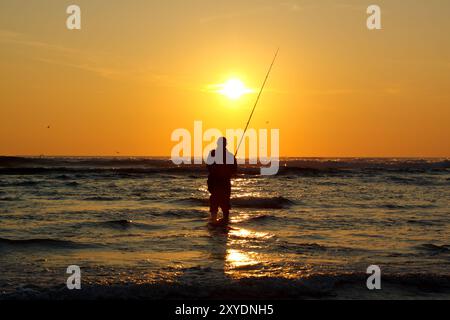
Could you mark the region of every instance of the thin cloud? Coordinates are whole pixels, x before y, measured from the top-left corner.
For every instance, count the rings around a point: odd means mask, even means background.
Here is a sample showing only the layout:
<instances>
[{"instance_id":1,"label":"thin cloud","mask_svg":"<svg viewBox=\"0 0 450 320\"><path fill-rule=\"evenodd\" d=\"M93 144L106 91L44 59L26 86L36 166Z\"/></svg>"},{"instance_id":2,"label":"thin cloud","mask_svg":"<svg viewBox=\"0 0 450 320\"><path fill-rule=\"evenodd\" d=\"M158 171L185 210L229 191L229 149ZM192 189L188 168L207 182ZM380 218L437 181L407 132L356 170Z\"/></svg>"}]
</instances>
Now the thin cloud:
<instances>
[{"instance_id":1,"label":"thin cloud","mask_svg":"<svg viewBox=\"0 0 450 320\"><path fill-rule=\"evenodd\" d=\"M26 38L25 34L10 31L6 30L0 30L0 42L13 44L26 46L54 51L67 54L78 54L82 53L82 51L69 48L62 46L34 40Z\"/></svg>"},{"instance_id":2,"label":"thin cloud","mask_svg":"<svg viewBox=\"0 0 450 320\"><path fill-rule=\"evenodd\" d=\"M94 73L106 78L118 78L118 76L122 73L118 70L116 70L109 68L96 67L88 64L63 62L62 61L43 58L33 58L33 60L45 63L63 66L66 67L74 68Z\"/></svg>"},{"instance_id":3,"label":"thin cloud","mask_svg":"<svg viewBox=\"0 0 450 320\"><path fill-rule=\"evenodd\" d=\"M5 44L18 46L22 46L34 49L33 54L29 59L43 63L51 64L69 68L73 68L96 74L98 76L109 79L118 80L132 78L141 80L145 79L152 82L158 82L163 85L165 79L167 80L168 76L164 74L159 74L151 70L146 69L141 66L130 66L127 62L112 54L107 52L100 52L86 51L61 45L31 39L24 34L6 30L0 30L0 44Z\"/></svg>"}]
</instances>

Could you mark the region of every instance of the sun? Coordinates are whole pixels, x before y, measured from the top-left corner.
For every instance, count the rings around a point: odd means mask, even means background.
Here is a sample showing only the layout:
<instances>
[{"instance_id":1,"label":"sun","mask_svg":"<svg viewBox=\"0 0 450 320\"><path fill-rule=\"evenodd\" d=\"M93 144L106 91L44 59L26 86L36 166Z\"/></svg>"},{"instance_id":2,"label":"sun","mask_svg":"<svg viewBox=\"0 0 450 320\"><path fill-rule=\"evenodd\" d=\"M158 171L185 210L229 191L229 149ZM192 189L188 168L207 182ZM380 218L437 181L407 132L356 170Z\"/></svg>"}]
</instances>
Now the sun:
<instances>
[{"instance_id":1,"label":"sun","mask_svg":"<svg viewBox=\"0 0 450 320\"><path fill-rule=\"evenodd\" d=\"M244 83L240 80L235 78L233 78L220 85L221 90L216 91L219 93L229 98L229 99L236 100L246 94L254 92L253 91L253 90L245 87Z\"/></svg>"}]
</instances>

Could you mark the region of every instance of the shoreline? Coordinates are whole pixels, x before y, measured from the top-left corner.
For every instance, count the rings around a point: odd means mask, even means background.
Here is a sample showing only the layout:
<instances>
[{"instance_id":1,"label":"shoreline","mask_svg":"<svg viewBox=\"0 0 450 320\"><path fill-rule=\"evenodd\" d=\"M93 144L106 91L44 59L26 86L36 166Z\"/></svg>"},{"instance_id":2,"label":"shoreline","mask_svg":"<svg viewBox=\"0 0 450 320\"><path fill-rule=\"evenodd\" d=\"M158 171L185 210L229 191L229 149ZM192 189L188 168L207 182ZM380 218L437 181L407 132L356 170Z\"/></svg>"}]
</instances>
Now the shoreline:
<instances>
[{"instance_id":1,"label":"shoreline","mask_svg":"<svg viewBox=\"0 0 450 320\"><path fill-rule=\"evenodd\" d=\"M173 282L159 282L138 284L134 283L110 284L86 284L79 290L68 290L65 284L47 288L31 285L25 285L14 291L0 294L0 300L46 300L75 301L107 299L140 301L147 300L173 300L203 300L207 301L224 300L281 300L381 300L392 299L411 300L434 299L450 299L450 275L438 275L427 278L423 275L383 276L381 290L369 290L366 286L366 274L350 274L349 275L333 276L333 281L326 275L302 279L264 278L251 278L233 279L225 277L220 281L214 281L202 283L195 281L185 283Z\"/></svg>"}]
</instances>

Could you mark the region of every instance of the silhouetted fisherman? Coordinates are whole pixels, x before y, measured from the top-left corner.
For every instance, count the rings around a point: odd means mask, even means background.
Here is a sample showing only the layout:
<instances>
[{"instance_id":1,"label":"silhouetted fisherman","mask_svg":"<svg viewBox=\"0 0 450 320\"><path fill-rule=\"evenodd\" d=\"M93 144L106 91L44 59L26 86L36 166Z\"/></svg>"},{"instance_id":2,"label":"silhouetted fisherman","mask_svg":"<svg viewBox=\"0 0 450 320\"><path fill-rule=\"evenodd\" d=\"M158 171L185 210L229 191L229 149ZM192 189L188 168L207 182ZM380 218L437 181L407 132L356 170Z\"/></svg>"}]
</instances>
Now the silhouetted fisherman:
<instances>
[{"instance_id":1,"label":"silhouetted fisherman","mask_svg":"<svg viewBox=\"0 0 450 320\"><path fill-rule=\"evenodd\" d=\"M219 207L222 209L223 215L223 222L228 222L229 218L231 189L231 178L237 171L237 161L233 154L226 149L227 143L226 138L222 137L217 140L217 148L209 153L207 161L207 167L209 172L208 181L208 190L211 194L210 199L210 208L211 218L213 223L217 222L217 215Z\"/></svg>"}]
</instances>

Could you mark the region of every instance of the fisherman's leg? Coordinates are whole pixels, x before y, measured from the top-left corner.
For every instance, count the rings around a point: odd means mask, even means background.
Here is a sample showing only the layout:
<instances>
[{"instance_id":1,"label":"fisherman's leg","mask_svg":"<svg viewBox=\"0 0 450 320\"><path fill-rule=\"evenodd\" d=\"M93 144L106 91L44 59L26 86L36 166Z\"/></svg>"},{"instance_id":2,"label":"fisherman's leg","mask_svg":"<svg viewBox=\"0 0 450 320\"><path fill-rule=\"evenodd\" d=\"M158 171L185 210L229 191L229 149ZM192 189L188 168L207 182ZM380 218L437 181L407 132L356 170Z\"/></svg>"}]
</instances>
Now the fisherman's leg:
<instances>
[{"instance_id":1,"label":"fisherman's leg","mask_svg":"<svg viewBox=\"0 0 450 320\"><path fill-rule=\"evenodd\" d=\"M221 207L222 209L223 215L223 219L227 221L229 221L230 210L230 206L229 201L225 200Z\"/></svg>"},{"instance_id":2,"label":"fisherman's leg","mask_svg":"<svg viewBox=\"0 0 450 320\"><path fill-rule=\"evenodd\" d=\"M212 193L210 197L210 209L211 219L212 221L216 221L217 219L217 215L219 206L218 204L217 197L216 195Z\"/></svg>"},{"instance_id":3,"label":"fisherman's leg","mask_svg":"<svg viewBox=\"0 0 450 320\"><path fill-rule=\"evenodd\" d=\"M227 207L223 208L222 207L223 214L223 218L225 221L229 221L229 208L225 208Z\"/></svg>"},{"instance_id":4,"label":"fisherman's leg","mask_svg":"<svg viewBox=\"0 0 450 320\"><path fill-rule=\"evenodd\" d=\"M229 189L225 191L222 201L221 206L223 214L223 219L227 221L229 221L229 217L231 205L230 203L231 191L231 186Z\"/></svg>"}]
</instances>

